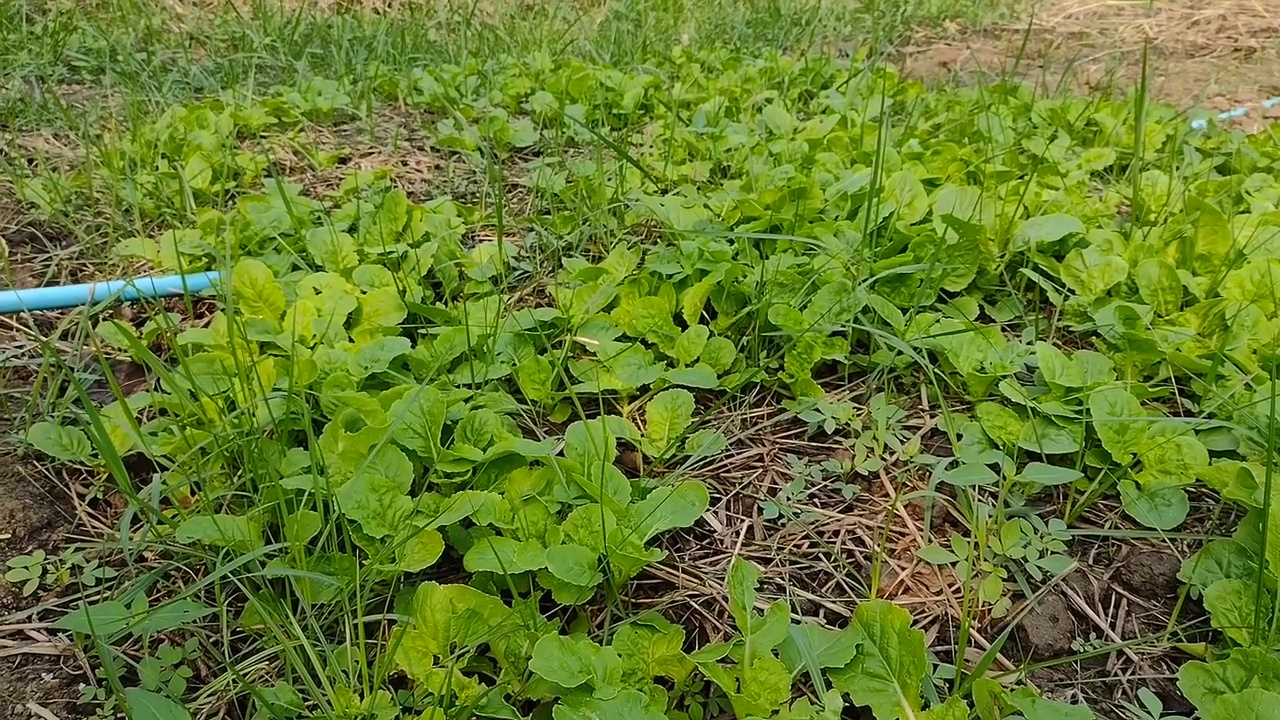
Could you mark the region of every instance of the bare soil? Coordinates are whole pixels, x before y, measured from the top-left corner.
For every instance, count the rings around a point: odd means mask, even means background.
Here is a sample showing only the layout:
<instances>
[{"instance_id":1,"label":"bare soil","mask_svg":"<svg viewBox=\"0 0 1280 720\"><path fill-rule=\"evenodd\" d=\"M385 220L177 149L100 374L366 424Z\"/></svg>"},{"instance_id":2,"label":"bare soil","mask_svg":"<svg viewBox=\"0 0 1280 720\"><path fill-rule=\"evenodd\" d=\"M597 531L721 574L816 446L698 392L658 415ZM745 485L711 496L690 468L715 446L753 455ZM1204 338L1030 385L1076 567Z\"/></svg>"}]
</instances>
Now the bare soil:
<instances>
[{"instance_id":1,"label":"bare soil","mask_svg":"<svg viewBox=\"0 0 1280 720\"><path fill-rule=\"evenodd\" d=\"M0 578L0 718L55 717L65 720L80 717L76 701L83 677L71 651L45 634L42 624L21 612L48 598L42 591L24 597L21 588ZM38 550L55 555L74 523L75 516L69 496L57 478L37 476L31 469L34 465L30 459L13 454L0 455L0 562Z\"/></svg>"},{"instance_id":2,"label":"bare soil","mask_svg":"<svg viewBox=\"0 0 1280 720\"><path fill-rule=\"evenodd\" d=\"M977 32L957 27L920 34L898 52L905 74L927 81L1017 78L1040 85L1046 92L1125 93L1138 86L1143 75L1143 50L1148 48L1147 67L1151 97L1186 109L1203 108L1219 112L1238 107L1250 107L1249 115L1234 122L1247 131L1255 131L1280 116L1280 107L1265 112L1258 103L1280 94L1280 4L1269 0L1156 0L1073 0L1048 2L1030 9L1021 22Z\"/></svg>"}]
</instances>

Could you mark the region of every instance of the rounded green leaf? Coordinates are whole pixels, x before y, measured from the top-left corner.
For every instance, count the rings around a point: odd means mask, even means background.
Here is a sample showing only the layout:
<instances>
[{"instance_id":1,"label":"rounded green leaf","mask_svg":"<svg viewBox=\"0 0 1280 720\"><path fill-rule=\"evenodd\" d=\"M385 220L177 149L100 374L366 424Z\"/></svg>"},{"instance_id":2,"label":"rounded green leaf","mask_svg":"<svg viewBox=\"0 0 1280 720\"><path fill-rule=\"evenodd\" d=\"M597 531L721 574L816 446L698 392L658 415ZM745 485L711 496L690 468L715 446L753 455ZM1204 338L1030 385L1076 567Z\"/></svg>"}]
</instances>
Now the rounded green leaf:
<instances>
[{"instance_id":1,"label":"rounded green leaf","mask_svg":"<svg viewBox=\"0 0 1280 720\"><path fill-rule=\"evenodd\" d=\"M1018 442L1019 446L1027 450L1047 455L1077 453L1082 447L1083 433L1080 427L1067 428L1046 418L1034 418L1023 425Z\"/></svg>"},{"instance_id":2,"label":"rounded green leaf","mask_svg":"<svg viewBox=\"0 0 1280 720\"><path fill-rule=\"evenodd\" d=\"M1081 472L1072 468L1056 466L1038 462L1031 462L1016 476L1019 481L1046 486L1070 483L1083 477Z\"/></svg>"},{"instance_id":3,"label":"rounded green leaf","mask_svg":"<svg viewBox=\"0 0 1280 720\"><path fill-rule=\"evenodd\" d=\"M999 476L986 465L978 463L963 463L947 470L940 476L943 481L955 486L967 487L972 486L992 485L999 482Z\"/></svg>"},{"instance_id":4,"label":"rounded green leaf","mask_svg":"<svg viewBox=\"0 0 1280 720\"><path fill-rule=\"evenodd\" d=\"M42 452L52 457L69 462L88 462L92 457L93 449L85 433L76 428L67 428L51 422L39 422L32 425L27 434L27 441Z\"/></svg>"}]
</instances>

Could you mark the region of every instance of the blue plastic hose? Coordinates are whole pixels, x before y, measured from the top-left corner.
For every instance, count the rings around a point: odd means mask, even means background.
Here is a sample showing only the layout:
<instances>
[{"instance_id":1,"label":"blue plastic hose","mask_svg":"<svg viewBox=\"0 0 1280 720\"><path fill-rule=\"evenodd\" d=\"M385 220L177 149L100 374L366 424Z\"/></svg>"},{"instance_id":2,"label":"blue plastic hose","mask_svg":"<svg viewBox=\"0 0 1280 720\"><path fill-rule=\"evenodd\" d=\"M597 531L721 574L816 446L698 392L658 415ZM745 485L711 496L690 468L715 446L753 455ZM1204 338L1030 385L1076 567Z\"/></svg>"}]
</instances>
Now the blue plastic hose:
<instances>
[{"instance_id":1,"label":"blue plastic hose","mask_svg":"<svg viewBox=\"0 0 1280 720\"><path fill-rule=\"evenodd\" d=\"M0 291L0 314L79 307L116 298L125 301L176 296L210 289L219 279L219 272L203 272L190 274L140 278L61 286Z\"/></svg>"},{"instance_id":2,"label":"blue plastic hose","mask_svg":"<svg viewBox=\"0 0 1280 720\"><path fill-rule=\"evenodd\" d=\"M1250 109L1246 106L1242 106L1217 114L1214 118L1219 121L1224 121L1246 116ZM1191 129L1197 131L1207 130L1209 121L1207 118L1199 118L1191 121ZM1264 110L1272 108L1280 105L1280 97L1275 97L1259 102L1260 107Z\"/></svg>"}]
</instances>

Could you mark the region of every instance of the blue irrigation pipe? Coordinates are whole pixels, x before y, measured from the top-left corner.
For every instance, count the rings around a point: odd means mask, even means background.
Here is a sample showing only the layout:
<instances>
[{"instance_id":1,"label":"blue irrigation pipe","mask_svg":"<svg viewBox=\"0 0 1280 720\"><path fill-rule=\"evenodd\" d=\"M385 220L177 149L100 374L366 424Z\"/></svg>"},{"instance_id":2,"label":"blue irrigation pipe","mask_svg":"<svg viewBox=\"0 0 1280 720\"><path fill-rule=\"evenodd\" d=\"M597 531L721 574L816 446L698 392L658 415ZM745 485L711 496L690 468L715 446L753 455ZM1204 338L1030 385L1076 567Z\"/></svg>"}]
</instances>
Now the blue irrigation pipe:
<instances>
[{"instance_id":1,"label":"blue irrigation pipe","mask_svg":"<svg viewBox=\"0 0 1280 720\"><path fill-rule=\"evenodd\" d=\"M112 299L127 301L176 296L208 290L218 281L220 274L216 272L202 272L190 274L140 278L61 286L0 291L0 314L6 314L39 310L52 310L83 306Z\"/></svg>"},{"instance_id":2,"label":"blue irrigation pipe","mask_svg":"<svg viewBox=\"0 0 1280 720\"><path fill-rule=\"evenodd\" d=\"M1218 121L1225 121L1246 116L1249 112L1249 106L1242 106L1217 114L1214 119ZM1202 131L1208 128L1209 118L1199 118L1191 121L1191 129L1197 131ZM1272 108L1280 105L1280 97L1274 97L1263 101L1258 105L1264 110Z\"/></svg>"}]
</instances>

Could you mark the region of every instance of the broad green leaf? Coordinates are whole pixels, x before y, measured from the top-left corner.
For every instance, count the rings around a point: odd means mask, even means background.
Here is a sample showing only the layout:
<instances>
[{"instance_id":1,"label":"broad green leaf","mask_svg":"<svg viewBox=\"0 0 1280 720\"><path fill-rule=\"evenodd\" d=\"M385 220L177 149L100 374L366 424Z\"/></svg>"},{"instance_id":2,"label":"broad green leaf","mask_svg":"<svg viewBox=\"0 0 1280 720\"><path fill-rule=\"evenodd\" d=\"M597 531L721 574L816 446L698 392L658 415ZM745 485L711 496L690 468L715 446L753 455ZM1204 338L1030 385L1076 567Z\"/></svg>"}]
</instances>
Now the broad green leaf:
<instances>
[{"instance_id":1,"label":"broad green leaf","mask_svg":"<svg viewBox=\"0 0 1280 720\"><path fill-rule=\"evenodd\" d=\"M844 667L852 660L857 651L857 640L851 627L838 631L822 627L810 622L789 625L787 636L778 647L779 657L793 674L805 670L814 682L820 682L820 669Z\"/></svg>"},{"instance_id":2,"label":"broad green leaf","mask_svg":"<svg viewBox=\"0 0 1280 720\"><path fill-rule=\"evenodd\" d=\"M1094 390L1089 396L1089 406L1093 429L1098 434L1103 446L1117 462L1127 465L1131 460L1133 455L1143 447L1149 422L1145 420L1146 414L1138 400L1127 390L1117 385Z\"/></svg>"},{"instance_id":3,"label":"broad green leaf","mask_svg":"<svg viewBox=\"0 0 1280 720\"><path fill-rule=\"evenodd\" d=\"M418 572L434 564L442 555L444 548L444 539L438 531L431 529L424 529L418 531L396 548L397 568L404 572Z\"/></svg>"},{"instance_id":4,"label":"broad green leaf","mask_svg":"<svg viewBox=\"0 0 1280 720\"><path fill-rule=\"evenodd\" d=\"M1227 499L1236 501L1248 507L1262 507L1266 480L1260 484L1258 475L1265 475L1265 472L1254 472L1258 466L1233 460L1217 460L1209 467L1201 469L1197 476L1200 480Z\"/></svg>"},{"instance_id":5,"label":"broad green leaf","mask_svg":"<svg viewBox=\"0 0 1280 720\"><path fill-rule=\"evenodd\" d=\"M1172 530L1184 521L1190 509L1189 501L1185 490L1180 487L1164 486L1147 489L1141 488L1131 480L1120 480L1118 487L1121 495L1123 509L1128 514L1144 526L1160 530Z\"/></svg>"},{"instance_id":6,"label":"broad green leaf","mask_svg":"<svg viewBox=\"0 0 1280 720\"><path fill-rule=\"evenodd\" d=\"M519 388L526 398L537 403L548 403L553 399L556 376L556 372L550 361L542 355L531 355L516 366L514 374Z\"/></svg>"},{"instance_id":7,"label":"broad green leaf","mask_svg":"<svg viewBox=\"0 0 1280 720\"><path fill-rule=\"evenodd\" d=\"M76 428L64 427L51 422L36 422L28 431L26 438L29 443L45 454L63 461L83 463L89 462L93 456L93 448L84 432Z\"/></svg>"},{"instance_id":8,"label":"broad green leaf","mask_svg":"<svg viewBox=\"0 0 1280 720\"><path fill-rule=\"evenodd\" d=\"M700 357L704 350L710 336L710 330L705 325L693 325L683 332L673 347L672 356L682 364L692 364Z\"/></svg>"},{"instance_id":9,"label":"broad green leaf","mask_svg":"<svg viewBox=\"0 0 1280 720\"><path fill-rule=\"evenodd\" d=\"M683 651L685 634L682 628L667 621L659 616L652 618L641 616L634 621L620 627L614 635L611 645L621 658L625 677L629 674L649 679L659 676L667 677L677 682L683 682L693 670L693 663Z\"/></svg>"},{"instance_id":10,"label":"broad green leaf","mask_svg":"<svg viewBox=\"0 0 1280 720\"><path fill-rule=\"evenodd\" d=\"M693 394L681 389L670 389L662 392L652 398L646 405L646 423L643 447L646 454L652 457L662 457L675 447L690 424L695 406Z\"/></svg>"},{"instance_id":11,"label":"broad green leaf","mask_svg":"<svg viewBox=\"0 0 1280 720\"><path fill-rule=\"evenodd\" d=\"M1280 720L1280 693L1256 688L1220 698L1212 712L1205 716L1205 720Z\"/></svg>"},{"instance_id":12,"label":"broad green leaf","mask_svg":"<svg viewBox=\"0 0 1280 720\"><path fill-rule=\"evenodd\" d=\"M739 668L739 693L730 695L731 704L741 716L769 717L791 698L792 687L791 676L781 661L769 654L756 656L748 666Z\"/></svg>"},{"instance_id":13,"label":"broad green leaf","mask_svg":"<svg viewBox=\"0 0 1280 720\"><path fill-rule=\"evenodd\" d=\"M944 703L940 705L934 705L917 716L918 720L970 720L970 709L962 698L953 695Z\"/></svg>"},{"instance_id":14,"label":"broad green leaf","mask_svg":"<svg viewBox=\"0 0 1280 720\"><path fill-rule=\"evenodd\" d=\"M597 690L616 684L618 679L613 676L621 670L622 661L612 647L603 647L582 637L552 634L542 636L534 646L534 652L529 660L529 669L535 674L567 688L575 688L583 683L591 682Z\"/></svg>"},{"instance_id":15,"label":"broad green leaf","mask_svg":"<svg viewBox=\"0 0 1280 720\"><path fill-rule=\"evenodd\" d=\"M1142 479L1144 486L1161 485L1191 485L1199 473L1209 467L1208 451L1187 426L1158 425L1150 428L1138 456L1143 465Z\"/></svg>"},{"instance_id":16,"label":"broad green leaf","mask_svg":"<svg viewBox=\"0 0 1280 720\"><path fill-rule=\"evenodd\" d=\"M971 462L969 463L962 463L946 470L941 476L942 481L955 486L962 487L993 485L999 482L1000 477L985 464Z\"/></svg>"},{"instance_id":17,"label":"broad green leaf","mask_svg":"<svg viewBox=\"0 0 1280 720\"><path fill-rule=\"evenodd\" d=\"M353 356L354 360L355 376L362 379L375 374L387 371L396 359L408 353L412 346L407 338L396 336L383 337L373 336L368 336L358 340L359 344Z\"/></svg>"},{"instance_id":18,"label":"broad green leaf","mask_svg":"<svg viewBox=\"0 0 1280 720\"><path fill-rule=\"evenodd\" d=\"M600 572L598 554L589 548L574 544L564 544L547 548L545 557L547 569L559 579L578 586L591 587L597 585L603 578Z\"/></svg>"},{"instance_id":19,"label":"broad green leaf","mask_svg":"<svg viewBox=\"0 0 1280 720\"><path fill-rule=\"evenodd\" d=\"M982 188L971 186L959 186L947 184L940 187L934 198L933 207L933 221L934 229L944 241L953 242L959 239L959 234L949 219L953 219L969 224L980 224L982 220Z\"/></svg>"},{"instance_id":20,"label":"broad green leaf","mask_svg":"<svg viewBox=\"0 0 1280 720\"><path fill-rule=\"evenodd\" d=\"M1248 646L1255 644L1254 628L1260 626L1266 629L1272 618L1272 604L1269 591L1263 591L1261 607L1258 603L1256 583L1238 579L1223 579L1214 583L1204 590L1203 600L1213 626L1241 645Z\"/></svg>"},{"instance_id":21,"label":"broad green leaf","mask_svg":"<svg viewBox=\"0 0 1280 720\"><path fill-rule=\"evenodd\" d=\"M859 604L850 627L859 649L849 665L830 674L833 686L849 695L854 704L869 706L877 720L892 720L915 717L921 710L921 689L927 670L927 662L924 632L911 627L912 618L907 611L883 600L870 600Z\"/></svg>"},{"instance_id":22,"label":"broad green leaf","mask_svg":"<svg viewBox=\"0 0 1280 720\"><path fill-rule=\"evenodd\" d=\"M124 695L128 720L190 720L191 715L183 706L164 696L141 688L125 688Z\"/></svg>"},{"instance_id":23,"label":"broad green leaf","mask_svg":"<svg viewBox=\"0 0 1280 720\"><path fill-rule=\"evenodd\" d=\"M379 253L391 250L399 243L401 232L405 225L408 215L408 202L406 194L401 189L393 189L384 196L374 212L364 213L360 218L357 235L361 246L369 252Z\"/></svg>"},{"instance_id":24,"label":"broad green leaf","mask_svg":"<svg viewBox=\"0 0 1280 720\"><path fill-rule=\"evenodd\" d=\"M708 339L700 355L700 359L718 373L723 373L730 369L737 355L737 349L733 342L725 337L716 336Z\"/></svg>"},{"instance_id":25,"label":"broad green leaf","mask_svg":"<svg viewBox=\"0 0 1280 720\"><path fill-rule=\"evenodd\" d=\"M407 309L396 287L386 287L373 290L359 297L359 322L351 333L357 343L362 343L387 332L398 331L398 327L407 316ZM396 338L402 340L407 338Z\"/></svg>"},{"instance_id":26,"label":"broad green leaf","mask_svg":"<svg viewBox=\"0 0 1280 720\"><path fill-rule=\"evenodd\" d=\"M191 599L180 598L143 612L129 628L130 632L137 635L145 635L192 627L201 619L215 613L216 609Z\"/></svg>"},{"instance_id":27,"label":"broad green leaf","mask_svg":"<svg viewBox=\"0 0 1280 720\"><path fill-rule=\"evenodd\" d=\"M745 631L750 628L759 576L759 570L753 563L734 557L730 563L726 584L730 610L739 629Z\"/></svg>"},{"instance_id":28,"label":"broad green leaf","mask_svg":"<svg viewBox=\"0 0 1280 720\"><path fill-rule=\"evenodd\" d=\"M1077 294L1088 300L1099 298L1112 287L1125 280L1128 274L1128 265L1123 258L1105 253L1094 246L1082 249L1078 248L1069 252L1060 265L1059 274L1063 282Z\"/></svg>"},{"instance_id":29,"label":"broad green leaf","mask_svg":"<svg viewBox=\"0 0 1280 720\"><path fill-rule=\"evenodd\" d=\"M1083 432L1081 427L1069 428L1065 427L1045 418L1034 418L1023 425L1018 444L1024 449L1046 455L1069 454L1079 452L1082 447Z\"/></svg>"},{"instance_id":30,"label":"broad green leaf","mask_svg":"<svg viewBox=\"0 0 1280 720\"><path fill-rule=\"evenodd\" d=\"M955 553L937 544L930 544L920 548L916 551L916 555L921 559L932 564L948 564L958 562L960 559Z\"/></svg>"},{"instance_id":31,"label":"broad green leaf","mask_svg":"<svg viewBox=\"0 0 1280 720\"><path fill-rule=\"evenodd\" d=\"M571 477L586 493L590 501L603 503L620 512L631 500L631 484L613 462L617 455L615 433L607 421L599 418L591 420L575 422L566 430L564 456L579 465L582 473L571 473Z\"/></svg>"},{"instance_id":32,"label":"broad green leaf","mask_svg":"<svg viewBox=\"0 0 1280 720\"><path fill-rule=\"evenodd\" d=\"M1231 539L1216 539L1208 542L1192 556L1183 561L1178 577L1183 581L1202 591L1220 580L1229 579L1251 581L1257 577L1258 563L1256 554L1238 541Z\"/></svg>"},{"instance_id":33,"label":"broad green leaf","mask_svg":"<svg viewBox=\"0 0 1280 720\"><path fill-rule=\"evenodd\" d=\"M634 505L631 512L635 525L635 532L642 543L658 534L672 529L692 526L707 509L709 502L709 494L704 484L694 481L686 481L677 485L660 487L654 490L643 500Z\"/></svg>"},{"instance_id":34,"label":"broad green leaf","mask_svg":"<svg viewBox=\"0 0 1280 720\"><path fill-rule=\"evenodd\" d=\"M1023 688L1009 695L1009 703L1015 707L1026 720L1092 720L1094 716L1092 711L1085 705L1073 705L1040 697L1028 688Z\"/></svg>"},{"instance_id":35,"label":"broad green leaf","mask_svg":"<svg viewBox=\"0 0 1280 720\"><path fill-rule=\"evenodd\" d=\"M1183 286L1176 268L1169 262L1160 258L1148 258L1139 263L1135 270L1134 277L1141 297L1160 316L1172 315L1180 310L1182 304Z\"/></svg>"},{"instance_id":36,"label":"broad green leaf","mask_svg":"<svg viewBox=\"0 0 1280 720\"><path fill-rule=\"evenodd\" d=\"M684 452L696 459L706 458L719 454L727 445L727 439L721 431L706 428L693 433L686 439Z\"/></svg>"},{"instance_id":37,"label":"broad green leaf","mask_svg":"<svg viewBox=\"0 0 1280 720\"><path fill-rule=\"evenodd\" d=\"M698 363L690 367L675 368L664 373L661 377L673 385L703 389L712 389L717 387L720 383L716 372L708 365L704 363Z\"/></svg>"},{"instance_id":38,"label":"broad green leaf","mask_svg":"<svg viewBox=\"0 0 1280 720\"><path fill-rule=\"evenodd\" d=\"M375 538L395 535L413 512L414 504L407 494L412 482L412 465L399 449L385 444L371 457L370 462L337 490L335 495L340 509L346 517L359 523L364 532Z\"/></svg>"},{"instance_id":39,"label":"broad green leaf","mask_svg":"<svg viewBox=\"0 0 1280 720\"><path fill-rule=\"evenodd\" d=\"M436 528L452 525L475 515L494 511L503 501L502 496L491 492L471 490L464 490L442 498L437 496L432 498L432 502L423 505L423 498L418 498L425 517L427 527Z\"/></svg>"},{"instance_id":40,"label":"broad green leaf","mask_svg":"<svg viewBox=\"0 0 1280 720\"><path fill-rule=\"evenodd\" d=\"M1080 220L1073 216L1064 214L1052 214L1029 218L1023 222L1015 235L1012 249L1023 250L1055 242L1071 234L1083 234L1086 230Z\"/></svg>"},{"instance_id":41,"label":"broad green leaf","mask_svg":"<svg viewBox=\"0 0 1280 720\"><path fill-rule=\"evenodd\" d=\"M318 512L311 510L300 510L289 516L286 520L284 528L285 538L287 542L295 544L304 544L320 532L324 524L322 516Z\"/></svg>"},{"instance_id":42,"label":"broad green leaf","mask_svg":"<svg viewBox=\"0 0 1280 720\"><path fill-rule=\"evenodd\" d=\"M674 309L664 298L657 296L648 296L631 299L624 297L622 303L613 311L612 317L629 336L647 339L651 342L662 344L673 342L679 337L680 333L672 318Z\"/></svg>"},{"instance_id":43,"label":"broad green leaf","mask_svg":"<svg viewBox=\"0 0 1280 720\"><path fill-rule=\"evenodd\" d=\"M57 619L53 624L54 629L107 639L123 631L135 621L128 608L121 601L109 600L90 605L83 605Z\"/></svg>"},{"instance_id":44,"label":"broad green leaf","mask_svg":"<svg viewBox=\"0 0 1280 720\"><path fill-rule=\"evenodd\" d=\"M1264 689L1280 687L1280 657L1268 648L1236 648L1228 657L1210 662L1192 661L1184 664L1178 673L1178 686L1184 695L1198 710L1201 717L1213 717L1220 699L1255 688Z\"/></svg>"},{"instance_id":45,"label":"broad green leaf","mask_svg":"<svg viewBox=\"0 0 1280 720\"><path fill-rule=\"evenodd\" d=\"M667 720L661 707L655 707L648 696L638 690L624 689L609 699L583 695L572 695L568 697L552 711L553 720Z\"/></svg>"},{"instance_id":46,"label":"broad green leaf","mask_svg":"<svg viewBox=\"0 0 1280 720\"><path fill-rule=\"evenodd\" d=\"M274 321L283 315L286 308L286 301L282 288L268 267L260 261L251 259L242 259L233 267L231 287L233 297L240 312L250 317L259 317Z\"/></svg>"},{"instance_id":47,"label":"broad green leaf","mask_svg":"<svg viewBox=\"0 0 1280 720\"><path fill-rule=\"evenodd\" d=\"M1260 258L1248 261L1227 274L1221 285L1221 294L1226 299L1242 303L1253 303L1268 317L1274 317L1280 308L1280 258Z\"/></svg>"},{"instance_id":48,"label":"broad green leaf","mask_svg":"<svg viewBox=\"0 0 1280 720\"><path fill-rule=\"evenodd\" d=\"M251 550L261 546L263 541L259 524L248 517L228 514L211 514L191 517L183 521L175 531L174 538L177 542L185 544L200 543L243 550Z\"/></svg>"},{"instance_id":49,"label":"broad green leaf","mask_svg":"<svg viewBox=\"0 0 1280 720\"><path fill-rule=\"evenodd\" d=\"M1058 485L1073 482L1083 477L1081 472L1072 468L1056 466L1038 462L1031 462L1017 476L1018 481L1044 486Z\"/></svg>"},{"instance_id":50,"label":"broad green leaf","mask_svg":"<svg viewBox=\"0 0 1280 720\"><path fill-rule=\"evenodd\" d=\"M605 421L598 419L583 421L577 421L570 425L565 434L565 457L579 464L589 471L611 464L617 456L616 445L616 436Z\"/></svg>"},{"instance_id":51,"label":"broad green leaf","mask_svg":"<svg viewBox=\"0 0 1280 720\"><path fill-rule=\"evenodd\" d=\"M1016 445L1021 435L1024 420L1011 409L992 402L982 402L974 410L982 429L997 445L1006 448Z\"/></svg>"},{"instance_id":52,"label":"broad green leaf","mask_svg":"<svg viewBox=\"0 0 1280 720\"><path fill-rule=\"evenodd\" d=\"M305 244L311 256L324 270L339 274L356 267L359 263L356 241L350 235L331 226L326 226L309 230L305 237Z\"/></svg>"},{"instance_id":53,"label":"broad green leaf","mask_svg":"<svg viewBox=\"0 0 1280 720\"><path fill-rule=\"evenodd\" d=\"M535 541L518 541L502 536L491 536L477 540L463 558L463 567L470 572L491 572L499 574L517 574L542 568L547 564L546 550Z\"/></svg>"},{"instance_id":54,"label":"broad green leaf","mask_svg":"<svg viewBox=\"0 0 1280 720\"><path fill-rule=\"evenodd\" d=\"M440 390L428 385L424 385L412 389L393 404L388 412L388 418L391 422L392 437L402 446L430 459L439 458L441 451L441 437L449 404Z\"/></svg>"},{"instance_id":55,"label":"broad green leaf","mask_svg":"<svg viewBox=\"0 0 1280 720\"><path fill-rule=\"evenodd\" d=\"M444 585L429 582L421 584L413 596L412 611L414 630L421 633L420 639L431 653L444 656L457 648L469 648L510 631L516 622L515 614L498 599L465 585Z\"/></svg>"}]
</instances>

